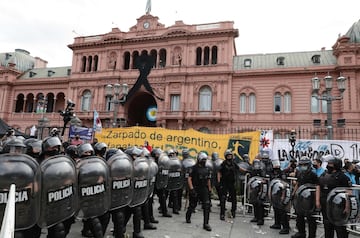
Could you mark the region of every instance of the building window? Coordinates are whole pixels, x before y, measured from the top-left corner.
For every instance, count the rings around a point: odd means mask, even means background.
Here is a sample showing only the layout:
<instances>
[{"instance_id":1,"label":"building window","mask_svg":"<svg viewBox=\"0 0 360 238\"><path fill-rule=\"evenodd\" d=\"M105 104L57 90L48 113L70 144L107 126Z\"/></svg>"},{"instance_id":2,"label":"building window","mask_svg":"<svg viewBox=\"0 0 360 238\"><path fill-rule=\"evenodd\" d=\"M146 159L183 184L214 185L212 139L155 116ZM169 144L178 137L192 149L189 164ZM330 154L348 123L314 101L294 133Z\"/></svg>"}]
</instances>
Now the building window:
<instances>
[{"instance_id":1,"label":"building window","mask_svg":"<svg viewBox=\"0 0 360 238\"><path fill-rule=\"evenodd\" d=\"M210 56L210 49L207 45L204 49L204 65L209 65L210 59L209 60Z\"/></svg>"},{"instance_id":2,"label":"building window","mask_svg":"<svg viewBox=\"0 0 360 238\"><path fill-rule=\"evenodd\" d=\"M171 109L169 110L174 111L179 111L180 109L180 95L171 95Z\"/></svg>"},{"instance_id":3,"label":"building window","mask_svg":"<svg viewBox=\"0 0 360 238\"><path fill-rule=\"evenodd\" d=\"M205 86L201 88L199 92L199 111L211 111L212 103L212 92L210 87L206 86Z\"/></svg>"},{"instance_id":4,"label":"building window","mask_svg":"<svg viewBox=\"0 0 360 238\"><path fill-rule=\"evenodd\" d=\"M284 65L285 57L278 57L276 61L277 63L277 65Z\"/></svg>"},{"instance_id":5,"label":"building window","mask_svg":"<svg viewBox=\"0 0 360 238\"><path fill-rule=\"evenodd\" d=\"M246 94L244 93L243 92L240 96L240 113L246 113Z\"/></svg>"},{"instance_id":6,"label":"building window","mask_svg":"<svg viewBox=\"0 0 360 238\"><path fill-rule=\"evenodd\" d=\"M319 111L319 101L317 97L318 95L314 93L311 96L311 112L314 113L319 113L320 109Z\"/></svg>"},{"instance_id":7,"label":"building window","mask_svg":"<svg viewBox=\"0 0 360 238\"><path fill-rule=\"evenodd\" d=\"M217 46L213 46L211 52L212 56L211 57L211 62L213 65L217 64L217 57L218 51Z\"/></svg>"},{"instance_id":8,"label":"building window","mask_svg":"<svg viewBox=\"0 0 360 238\"><path fill-rule=\"evenodd\" d=\"M249 113L255 113L256 111L256 97L255 93L251 93L249 96Z\"/></svg>"},{"instance_id":9,"label":"building window","mask_svg":"<svg viewBox=\"0 0 360 238\"><path fill-rule=\"evenodd\" d=\"M105 110L108 111L113 111L114 109L114 103L112 103L112 97L110 96L106 96L105 99L105 106L106 106Z\"/></svg>"},{"instance_id":10,"label":"building window","mask_svg":"<svg viewBox=\"0 0 360 238\"><path fill-rule=\"evenodd\" d=\"M287 91L284 95L284 112L286 113L290 113L291 111L291 94L288 92Z\"/></svg>"},{"instance_id":11,"label":"building window","mask_svg":"<svg viewBox=\"0 0 360 238\"><path fill-rule=\"evenodd\" d=\"M274 112L281 112L281 95L280 93L276 93L274 97Z\"/></svg>"},{"instance_id":12,"label":"building window","mask_svg":"<svg viewBox=\"0 0 360 238\"><path fill-rule=\"evenodd\" d=\"M196 50L196 65L201 65L202 59L202 50L199 46Z\"/></svg>"},{"instance_id":13,"label":"building window","mask_svg":"<svg viewBox=\"0 0 360 238\"><path fill-rule=\"evenodd\" d=\"M321 100L321 110L323 113L327 113L327 101L325 100ZM322 95L322 98L326 98L327 94L325 91Z\"/></svg>"},{"instance_id":14,"label":"building window","mask_svg":"<svg viewBox=\"0 0 360 238\"><path fill-rule=\"evenodd\" d=\"M320 64L320 55L313 55L311 59L314 64Z\"/></svg>"},{"instance_id":15,"label":"building window","mask_svg":"<svg viewBox=\"0 0 360 238\"><path fill-rule=\"evenodd\" d=\"M251 59L245 59L244 62L244 67L251 67L251 63L252 63Z\"/></svg>"},{"instance_id":16,"label":"building window","mask_svg":"<svg viewBox=\"0 0 360 238\"><path fill-rule=\"evenodd\" d=\"M86 70L86 57L84 56L82 57L81 72L85 72Z\"/></svg>"},{"instance_id":17,"label":"building window","mask_svg":"<svg viewBox=\"0 0 360 238\"><path fill-rule=\"evenodd\" d=\"M85 90L87 91L84 91L81 99L81 111L90 111L91 97L91 92L89 90Z\"/></svg>"}]
</instances>

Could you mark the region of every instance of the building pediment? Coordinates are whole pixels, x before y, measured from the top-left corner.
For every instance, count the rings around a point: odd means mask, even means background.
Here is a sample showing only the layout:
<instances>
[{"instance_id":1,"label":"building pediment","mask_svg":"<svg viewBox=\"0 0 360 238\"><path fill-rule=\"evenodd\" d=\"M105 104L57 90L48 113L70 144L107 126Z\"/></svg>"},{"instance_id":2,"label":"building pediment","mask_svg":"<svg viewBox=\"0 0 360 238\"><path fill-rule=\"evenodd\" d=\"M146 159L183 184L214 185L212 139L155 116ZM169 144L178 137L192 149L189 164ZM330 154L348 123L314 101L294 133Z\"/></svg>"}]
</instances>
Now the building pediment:
<instances>
[{"instance_id":1,"label":"building pediment","mask_svg":"<svg viewBox=\"0 0 360 238\"><path fill-rule=\"evenodd\" d=\"M165 27L165 25L159 22L159 18L150 14L146 14L137 19L137 24L133 26L130 28L130 32L143 31L155 30L160 29L164 29Z\"/></svg>"}]
</instances>

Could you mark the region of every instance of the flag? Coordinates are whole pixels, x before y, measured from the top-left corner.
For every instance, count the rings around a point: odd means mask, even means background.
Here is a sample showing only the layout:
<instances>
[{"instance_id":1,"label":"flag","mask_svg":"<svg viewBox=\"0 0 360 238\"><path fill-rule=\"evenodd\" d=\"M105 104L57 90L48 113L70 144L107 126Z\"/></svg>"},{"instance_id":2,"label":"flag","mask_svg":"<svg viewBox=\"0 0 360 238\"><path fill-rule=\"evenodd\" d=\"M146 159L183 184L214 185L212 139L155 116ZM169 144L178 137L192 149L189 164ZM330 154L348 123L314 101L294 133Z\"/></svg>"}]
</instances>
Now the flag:
<instances>
[{"instance_id":1,"label":"flag","mask_svg":"<svg viewBox=\"0 0 360 238\"><path fill-rule=\"evenodd\" d=\"M98 112L95 109L94 112L94 123L93 127L95 132L101 132L102 128L102 124L100 119L99 116Z\"/></svg>"},{"instance_id":2,"label":"flag","mask_svg":"<svg viewBox=\"0 0 360 238\"><path fill-rule=\"evenodd\" d=\"M260 144L259 149L260 147L260 152L264 151L268 151L270 159L275 159L273 153L273 131L271 130L262 130L260 134Z\"/></svg>"}]
</instances>

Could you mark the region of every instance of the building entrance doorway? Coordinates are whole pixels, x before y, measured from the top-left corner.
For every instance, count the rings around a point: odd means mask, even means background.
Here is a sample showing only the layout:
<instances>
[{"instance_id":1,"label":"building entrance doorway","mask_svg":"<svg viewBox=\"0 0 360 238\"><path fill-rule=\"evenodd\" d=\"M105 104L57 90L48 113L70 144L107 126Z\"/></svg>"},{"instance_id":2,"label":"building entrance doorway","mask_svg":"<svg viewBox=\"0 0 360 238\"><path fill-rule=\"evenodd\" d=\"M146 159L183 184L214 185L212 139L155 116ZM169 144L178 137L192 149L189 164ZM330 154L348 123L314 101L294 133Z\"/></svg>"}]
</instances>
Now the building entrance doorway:
<instances>
[{"instance_id":1,"label":"building entrance doorway","mask_svg":"<svg viewBox=\"0 0 360 238\"><path fill-rule=\"evenodd\" d=\"M137 126L156 127L156 123L157 105L156 101L153 96L145 92L141 92L141 93L136 94L129 103L128 108L128 126Z\"/></svg>"}]
</instances>

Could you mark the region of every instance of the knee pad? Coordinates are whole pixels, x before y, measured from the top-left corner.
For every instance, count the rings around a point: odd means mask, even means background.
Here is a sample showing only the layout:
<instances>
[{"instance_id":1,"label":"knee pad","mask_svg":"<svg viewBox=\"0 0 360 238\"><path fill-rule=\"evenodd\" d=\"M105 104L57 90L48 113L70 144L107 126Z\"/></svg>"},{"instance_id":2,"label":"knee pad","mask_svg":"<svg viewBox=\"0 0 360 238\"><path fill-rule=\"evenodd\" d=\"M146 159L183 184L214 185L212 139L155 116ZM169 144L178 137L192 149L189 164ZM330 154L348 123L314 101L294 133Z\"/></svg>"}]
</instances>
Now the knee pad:
<instances>
[{"instance_id":1,"label":"knee pad","mask_svg":"<svg viewBox=\"0 0 360 238\"><path fill-rule=\"evenodd\" d=\"M51 238L65 238L66 236L65 227L63 223L61 223L63 222L59 223L49 228L48 229L48 236L46 237Z\"/></svg>"}]
</instances>

